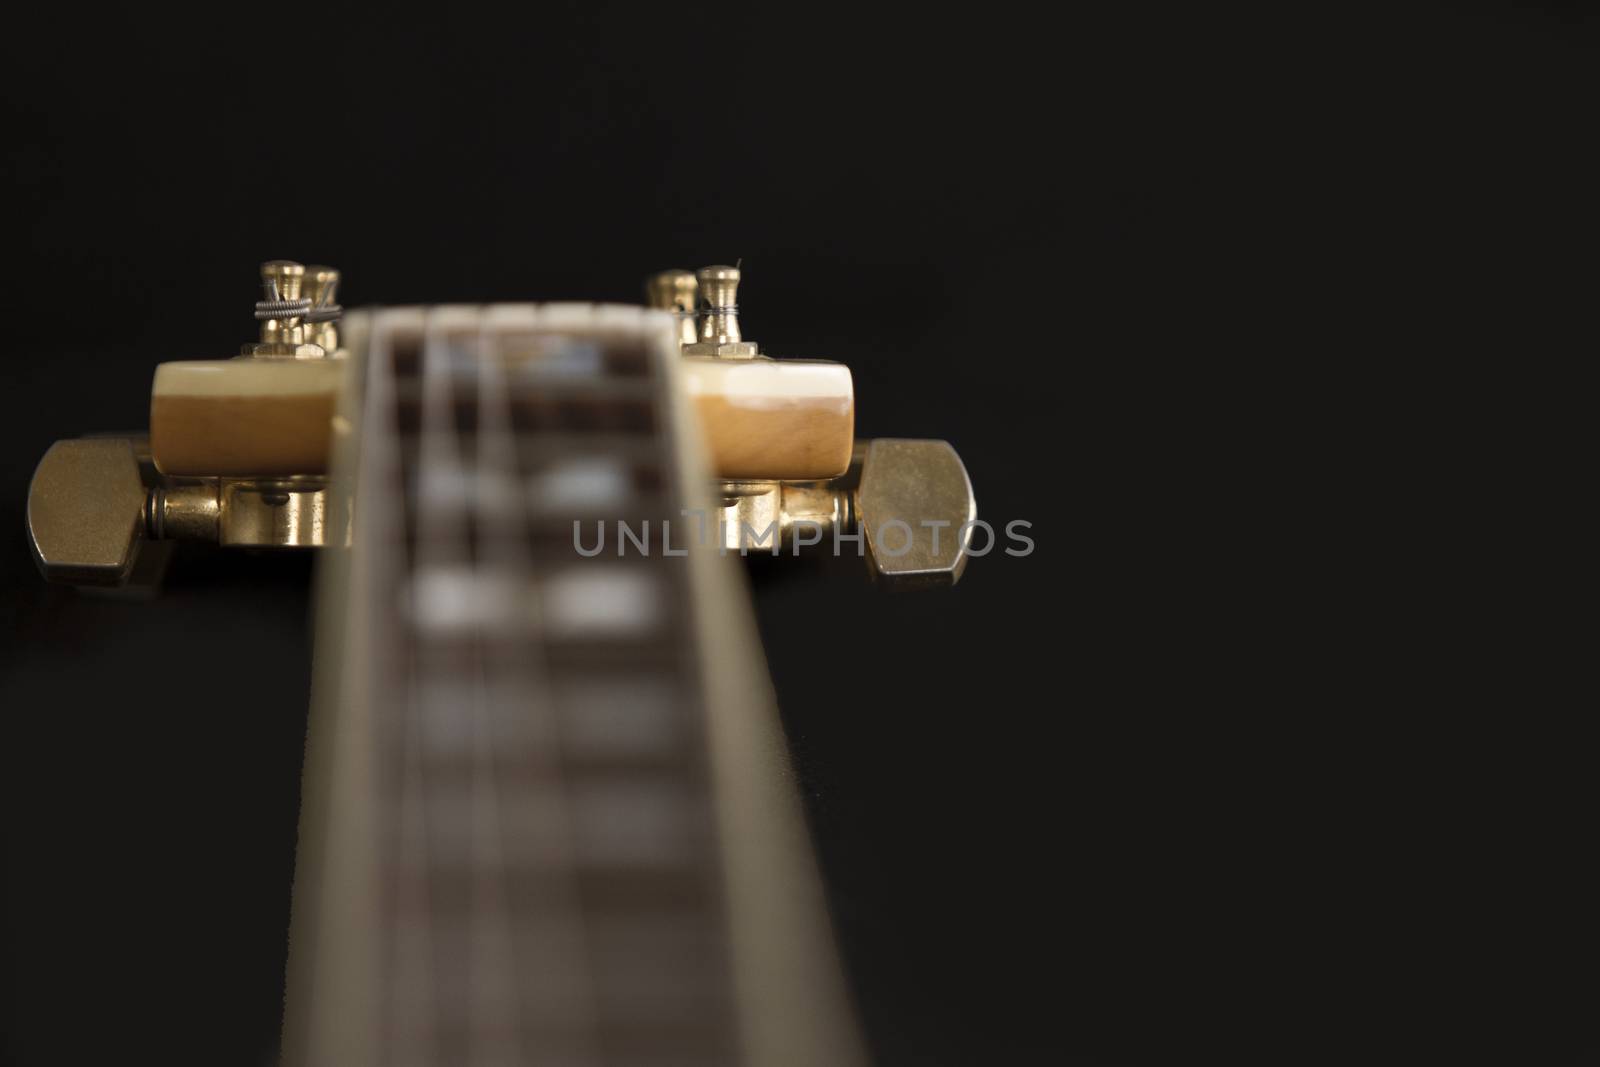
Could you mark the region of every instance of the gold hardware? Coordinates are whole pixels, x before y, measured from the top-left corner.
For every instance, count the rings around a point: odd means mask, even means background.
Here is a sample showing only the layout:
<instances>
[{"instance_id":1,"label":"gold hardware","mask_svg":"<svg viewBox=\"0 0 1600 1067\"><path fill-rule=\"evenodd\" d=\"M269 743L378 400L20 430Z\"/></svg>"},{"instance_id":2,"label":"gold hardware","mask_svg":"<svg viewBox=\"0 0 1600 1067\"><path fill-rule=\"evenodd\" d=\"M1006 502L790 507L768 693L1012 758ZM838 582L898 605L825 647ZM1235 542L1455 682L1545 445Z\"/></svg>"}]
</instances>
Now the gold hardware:
<instances>
[{"instance_id":1,"label":"gold hardware","mask_svg":"<svg viewBox=\"0 0 1600 1067\"><path fill-rule=\"evenodd\" d=\"M745 553L796 551L817 545L816 551L833 550L848 536L867 559L874 578L895 589L947 586L958 582L968 559L969 523L976 519L976 504L965 468L949 443L935 440L880 439L857 444L848 473L826 482L723 482L718 486L723 495L719 531L723 549Z\"/></svg>"},{"instance_id":2,"label":"gold hardware","mask_svg":"<svg viewBox=\"0 0 1600 1067\"><path fill-rule=\"evenodd\" d=\"M648 279L646 285L647 305L652 308L670 311L675 315L678 325L679 345L695 344L698 339L696 323L697 292L698 288L695 275L687 270L675 269L659 272Z\"/></svg>"},{"instance_id":3,"label":"gold hardware","mask_svg":"<svg viewBox=\"0 0 1600 1067\"><path fill-rule=\"evenodd\" d=\"M757 344L742 340L738 316L737 291L741 276L739 267L719 266L702 267L696 274L701 304L696 341L683 346L683 354L713 356L729 358L752 358L759 354Z\"/></svg>"},{"instance_id":4,"label":"gold hardware","mask_svg":"<svg viewBox=\"0 0 1600 1067\"><path fill-rule=\"evenodd\" d=\"M243 479L223 479L221 483L218 540L223 546L305 548L325 546L328 542L328 491L323 478L261 480Z\"/></svg>"},{"instance_id":5,"label":"gold hardware","mask_svg":"<svg viewBox=\"0 0 1600 1067\"><path fill-rule=\"evenodd\" d=\"M302 295L307 271L301 263L285 260L265 261L260 268L264 299L256 303L256 316L260 323L260 341L242 346L241 355L263 358L322 359L331 351L310 340L311 329L306 321L313 307L313 299ZM313 287L318 296L331 300L333 292L326 279L314 280ZM315 268L332 274L334 287L337 283L337 273L328 268Z\"/></svg>"},{"instance_id":6,"label":"gold hardware","mask_svg":"<svg viewBox=\"0 0 1600 1067\"><path fill-rule=\"evenodd\" d=\"M224 477L223 462L177 476L156 469L147 437L92 437L56 442L41 460L30 487L27 514L29 539L44 577L82 585L121 585L132 577L146 541L205 540L229 546L313 548L329 543L328 495L319 460L291 477L260 477L264 467L249 467L238 477ZM272 359L321 359L338 353L338 270L325 266L305 267L294 261L274 260L260 265L264 298L255 305L261 340L242 347L244 356ZM310 423L317 426L331 419L331 398L316 411L329 410ZM221 360L222 368L249 366ZM272 418L262 424L273 426L283 420ZM163 397L153 395L153 410Z\"/></svg>"},{"instance_id":7,"label":"gold hardware","mask_svg":"<svg viewBox=\"0 0 1600 1067\"><path fill-rule=\"evenodd\" d=\"M182 476L157 470L144 437L95 437L57 442L41 460L30 488L27 520L32 549L46 578L84 584L119 584L129 580L145 540L208 540L234 547L314 547L349 538L347 511L333 531L326 481L316 469L300 470L300 460L285 463L281 476L253 460L229 468L213 456ZM810 476L839 470L849 452L849 468L836 478L818 481L779 480L763 459L750 461L750 477L717 481L721 541L728 550L758 551L855 541L876 577L897 587L955 584L967 563L967 537L977 514L970 481L957 453L943 441L883 439L849 445L854 393L835 388L845 422L837 464L805 468ZM261 265L264 299L256 304L262 340L244 347L246 354L265 358L318 359L338 353L338 270L277 259ZM739 267L711 266L697 272L665 271L647 280L650 305L677 313L683 354L760 361L750 365L806 369L807 361L772 361L741 336L737 304ZM809 445L819 424L789 421ZM775 425L771 416L750 424L757 439ZM744 374L732 365L705 361L721 373ZM815 388L794 395L817 400Z\"/></svg>"},{"instance_id":8,"label":"gold hardware","mask_svg":"<svg viewBox=\"0 0 1600 1067\"><path fill-rule=\"evenodd\" d=\"M147 535L152 539L213 541L228 547L283 548L321 547L327 544L328 494L323 478L262 479L215 478L186 480L152 489Z\"/></svg>"},{"instance_id":9,"label":"gold hardware","mask_svg":"<svg viewBox=\"0 0 1600 1067\"><path fill-rule=\"evenodd\" d=\"M337 289L341 275L335 268L320 265L305 268L304 287L305 297L311 301L311 308L308 316L309 342L318 346L331 356L340 350L337 325L340 309L337 303Z\"/></svg>"},{"instance_id":10,"label":"gold hardware","mask_svg":"<svg viewBox=\"0 0 1600 1067\"><path fill-rule=\"evenodd\" d=\"M854 494L854 508L876 576L898 588L954 585L965 569L971 522L977 519L976 502L967 472L952 445L940 440L878 439L868 442L860 463L860 480Z\"/></svg>"},{"instance_id":11,"label":"gold hardware","mask_svg":"<svg viewBox=\"0 0 1600 1067\"><path fill-rule=\"evenodd\" d=\"M896 589L954 585L965 569L971 522L977 518L971 482L959 457L948 443L935 440L881 439L855 442L848 471L827 481L719 480L715 485L722 504L719 516L719 542L726 551L792 551L856 538L875 578ZM737 267L713 266L696 273L701 307L696 341L681 344L682 355L771 361L740 335L736 293L742 274ZM647 285L653 307L678 307L667 298L680 299L681 270L656 274ZM742 453L761 454L745 440ZM714 435L726 428L720 424L709 428ZM853 402L845 416L853 420ZM774 422L770 413L761 426Z\"/></svg>"},{"instance_id":12,"label":"gold hardware","mask_svg":"<svg viewBox=\"0 0 1600 1067\"><path fill-rule=\"evenodd\" d=\"M218 483L214 478L155 487L152 493L147 532L152 539L217 540L221 511Z\"/></svg>"},{"instance_id":13,"label":"gold hardware","mask_svg":"<svg viewBox=\"0 0 1600 1067\"><path fill-rule=\"evenodd\" d=\"M198 540L239 547L276 548L322 547L329 542L328 495L325 479L163 478L150 461L146 438L90 437L55 442L40 462L30 486L26 522L34 554L46 579L81 585L121 585L129 580L145 541Z\"/></svg>"},{"instance_id":14,"label":"gold hardware","mask_svg":"<svg viewBox=\"0 0 1600 1067\"><path fill-rule=\"evenodd\" d=\"M89 585L118 585L128 580L144 533L147 495L134 442L127 438L105 437L57 441L47 452L36 469L29 491L27 525L32 548L45 579Z\"/></svg>"}]
</instances>

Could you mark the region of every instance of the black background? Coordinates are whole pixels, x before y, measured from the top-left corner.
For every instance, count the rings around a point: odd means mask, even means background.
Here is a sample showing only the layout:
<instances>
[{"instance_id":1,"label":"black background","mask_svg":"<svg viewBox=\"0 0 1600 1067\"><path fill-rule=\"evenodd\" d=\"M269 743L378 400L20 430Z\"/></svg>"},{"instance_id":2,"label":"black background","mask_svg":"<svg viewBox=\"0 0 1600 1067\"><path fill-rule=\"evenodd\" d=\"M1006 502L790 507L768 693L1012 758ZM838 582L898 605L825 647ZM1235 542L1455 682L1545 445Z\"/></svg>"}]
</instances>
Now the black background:
<instances>
[{"instance_id":1,"label":"black background","mask_svg":"<svg viewBox=\"0 0 1600 1067\"><path fill-rule=\"evenodd\" d=\"M1422 514L1500 413L1460 410L1466 439L1415 429L1454 404L1447 382L1507 317L1518 321L1516 356L1540 351L1545 315L1513 308L1529 272L1575 254L1566 194L1584 187L1594 122L1594 21L1563 4L1302 9L979 9L526 7L509 14L215 10L172 22L86 9L15 27L7 42L5 355L0 360L0 729L6 826L0 1054L18 1063L266 1063L275 1050L310 646L306 562L185 551L156 602L87 599L39 582L20 530L32 464L57 436L142 427L155 362L226 355L249 333L257 261L278 256L341 266L344 303L635 298L652 270L743 259L744 328L771 353L847 361L856 374L861 434L948 438L965 457L986 519L1032 521L1036 554L975 560L950 594L886 597L838 567L757 569L759 615L855 995L881 1064L1576 1061L1594 1050L1592 759L1577 702L1485 634L1484 562ZM1545 304L1593 290L1590 268L1542 291Z\"/></svg>"}]
</instances>

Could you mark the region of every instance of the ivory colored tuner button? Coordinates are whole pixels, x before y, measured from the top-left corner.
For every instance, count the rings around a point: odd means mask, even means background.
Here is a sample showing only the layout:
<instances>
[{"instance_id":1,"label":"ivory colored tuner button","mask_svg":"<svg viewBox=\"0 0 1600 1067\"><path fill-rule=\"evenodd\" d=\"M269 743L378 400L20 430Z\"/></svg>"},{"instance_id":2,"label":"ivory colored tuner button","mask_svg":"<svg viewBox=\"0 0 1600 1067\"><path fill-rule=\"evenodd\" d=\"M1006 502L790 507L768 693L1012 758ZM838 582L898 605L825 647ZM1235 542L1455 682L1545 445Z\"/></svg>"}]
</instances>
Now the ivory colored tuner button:
<instances>
[{"instance_id":1,"label":"ivory colored tuner button","mask_svg":"<svg viewBox=\"0 0 1600 1067\"><path fill-rule=\"evenodd\" d=\"M332 422L344 372L344 361L239 359L231 360L169 362L157 366L152 393L150 435L152 458L162 474L183 476L317 475L326 472L332 441Z\"/></svg>"},{"instance_id":2,"label":"ivory colored tuner button","mask_svg":"<svg viewBox=\"0 0 1600 1067\"><path fill-rule=\"evenodd\" d=\"M731 480L821 480L835 477L847 471L852 455L854 422L853 382L848 367L836 362L801 360L736 359L686 356L683 361L687 393L696 406L715 476Z\"/></svg>"}]
</instances>

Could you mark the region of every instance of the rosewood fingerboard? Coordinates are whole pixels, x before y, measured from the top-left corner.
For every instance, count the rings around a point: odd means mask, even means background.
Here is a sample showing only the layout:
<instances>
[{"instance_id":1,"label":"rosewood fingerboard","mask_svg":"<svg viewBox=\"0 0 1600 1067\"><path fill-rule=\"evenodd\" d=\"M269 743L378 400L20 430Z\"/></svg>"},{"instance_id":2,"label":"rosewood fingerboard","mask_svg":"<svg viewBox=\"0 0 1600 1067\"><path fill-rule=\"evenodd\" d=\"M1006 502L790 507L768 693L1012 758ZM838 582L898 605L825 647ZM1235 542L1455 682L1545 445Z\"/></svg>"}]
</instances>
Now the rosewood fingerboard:
<instances>
[{"instance_id":1,"label":"rosewood fingerboard","mask_svg":"<svg viewBox=\"0 0 1600 1067\"><path fill-rule=\"evenodd\" d=\"M347 398L340 477L353 514L351 548L328 560L321 599L317 696L308 745L284 1043L286 1062L317 1064L717 1065L738 1062L811 1062L812 1036L843 1031L831 991L812 1005L771 1003L772 995L817 985L803 961L799 987L785 956L813 954L804 943L774 952L771 922L789 926L791 885L760 889L761 879L784 878L787 854L805 849L782 818L763 828L728 810L745 768L714 774L718 750L768 747L736 717L771 714L762 689L718 731L709 715L728 688L706 643L728 620L707 618L709 588L705 562L638 552L582 557L573 546L576 520L592 545L596 523L679 527L702 481L674 387L671 321L640 309L586 305L503 305L392 310L355 315L347 326L362 388ZM782 1034L793 1011L817 1013L801 1039ZM747 636L733 635L727 654L760 662ZM825 1038L834 1063L852 1046ZM761 839L741 849L729 834Z\"/></svg>"}]
</instances>

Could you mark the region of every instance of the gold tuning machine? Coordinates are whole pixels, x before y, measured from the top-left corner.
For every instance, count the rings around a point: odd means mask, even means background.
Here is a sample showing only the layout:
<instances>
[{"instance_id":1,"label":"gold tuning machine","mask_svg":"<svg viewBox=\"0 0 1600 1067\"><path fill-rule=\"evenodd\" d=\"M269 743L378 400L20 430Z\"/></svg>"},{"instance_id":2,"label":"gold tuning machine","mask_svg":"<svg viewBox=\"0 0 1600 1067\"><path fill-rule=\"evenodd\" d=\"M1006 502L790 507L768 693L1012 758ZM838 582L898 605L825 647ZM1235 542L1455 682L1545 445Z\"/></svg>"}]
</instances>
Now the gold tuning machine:
<instances>
[{"instance_id":1,"label":"gold tuning machine","mask_svg":"<svg viewBox=\"0 0 1600 1067\"><path fill-rule=\"evenodd\" d=\"M262 298L254 306L260 339L245 345L235 359L168 363L158 366L151 399L150 436L95 436L57 441L40 461L30 486L26 520L33 553L46 579L87 586L138 583L148 561L162 554L148 551L151 542L206 539L229 547L302 548L326 545L333 534L325 474L333 406L345 364L339 344L338 270L276 259L261 265ZM271 418L254 416L271 407Z\"/></svg>"},{"instance_id":2,"label":"gold tuning machine","mask_svg":"<svg viewBox=\"0 0 1600 1067\"><path fill-rule=\"evenodd\" d=\"M645 287L650 306L676 314L688 392L697 407L720 497L719 538L723 550L780 552L829 547L838 555L847 543L869 559L872 575L895 589L954 585L964 570L977 507L969 477L956 451L945 441L900 439L854 440L854 386L847 366L826 361L773 359L742 336L737 299L740 268L713 265L694 273L674 269L651 276Z\"/></svg>"},{"instance_id":3,"label":"gold tuning machine","mask_svg":"<svg viewBox=\"0 0 1600 1067\"><path fill-rule=\"evenodd\" d=\"M29 494L26 523L34 554L45 579L86 586L123 585L132 578L150 541L205 540L231 547L270 548L319 547L329 542L328 492L321 478L182 478L165 476L156 468L145 436L95 436L57 441L36 467Z\"/></svg>"}]
</instances>

